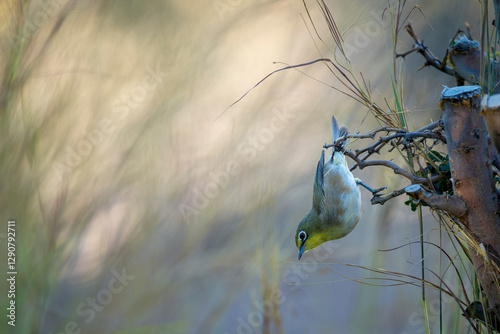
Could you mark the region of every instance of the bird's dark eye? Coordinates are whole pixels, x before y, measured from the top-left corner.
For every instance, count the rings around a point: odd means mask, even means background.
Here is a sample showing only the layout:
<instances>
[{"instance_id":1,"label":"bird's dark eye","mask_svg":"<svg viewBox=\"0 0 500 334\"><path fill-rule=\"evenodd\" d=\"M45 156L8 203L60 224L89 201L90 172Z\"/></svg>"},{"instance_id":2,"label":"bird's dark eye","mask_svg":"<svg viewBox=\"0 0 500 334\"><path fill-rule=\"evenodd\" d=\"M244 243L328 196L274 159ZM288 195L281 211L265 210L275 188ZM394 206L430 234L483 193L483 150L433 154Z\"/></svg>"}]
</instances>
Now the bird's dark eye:
<instances>
[{"instance_id":1,"label":"bird's dark eye","mask_svg":"<svg viewBox=\"0 0 500 334\"><path fill-rule=\"evenodd\" d=\"M304 231L300 231L298 235L298 236L302 243L305 239L306 241L307 235L305 231Z\"/></svg>"}]
</instances>

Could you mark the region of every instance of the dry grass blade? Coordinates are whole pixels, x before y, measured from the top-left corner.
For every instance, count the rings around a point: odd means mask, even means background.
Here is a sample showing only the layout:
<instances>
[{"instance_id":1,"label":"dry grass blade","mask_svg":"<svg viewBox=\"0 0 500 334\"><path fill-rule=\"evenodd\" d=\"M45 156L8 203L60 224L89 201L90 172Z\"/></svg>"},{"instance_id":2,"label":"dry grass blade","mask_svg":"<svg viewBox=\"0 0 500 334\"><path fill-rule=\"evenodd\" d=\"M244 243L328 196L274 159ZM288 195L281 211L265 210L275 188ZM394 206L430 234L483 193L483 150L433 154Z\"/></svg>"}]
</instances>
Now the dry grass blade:
<instances>
[{"instance_id":1,"label":"dry grass blade","mask_svg":"<svg viewBox=\"0 0 500 334\"><path fill-rule=\"evenodd\" d=\"M343 57L347 59L344 49L342 36L330 11L328 7L323 0L321 0L321 2L317 0L317 2L322 12L329 29L332 37L336 45L340 51L342 53Z\"/></svg>"},{"instance_id":2,"label":"dry grass blade","mask_svg":"<svg viewBox=\"0 0 500 334\"><path fill-rule=\"evenodd\" d=\"M435 247L441 251L448 259L450 264L454 269L460 282L460 284L462 288L463 295L465 296L466 300L465 304L470 304L470 301L467 294L464 283L461 277L460 278L460 273L454 262L452 258L441 246L434 243L433 242L425 241L424 243ZM400 249L404 247L408 246L412 244L420 244L420 241L416 242L415 240L414 242L410 242L406 244L396 247L390 249L380 250L378 251L384 252L388 252Z\"/></svg>"}]
</instances>

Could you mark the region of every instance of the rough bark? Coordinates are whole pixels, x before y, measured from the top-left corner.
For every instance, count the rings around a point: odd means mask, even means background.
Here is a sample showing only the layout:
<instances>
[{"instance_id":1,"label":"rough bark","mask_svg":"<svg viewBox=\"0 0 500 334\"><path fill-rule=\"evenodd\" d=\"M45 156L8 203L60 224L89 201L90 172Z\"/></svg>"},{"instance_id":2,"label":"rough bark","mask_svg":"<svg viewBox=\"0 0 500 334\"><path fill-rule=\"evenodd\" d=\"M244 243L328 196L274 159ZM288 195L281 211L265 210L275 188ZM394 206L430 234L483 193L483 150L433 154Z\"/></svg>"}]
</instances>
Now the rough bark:
<instances>
[{"instance_id":1,"label":"rough bark","mask_svg":"<svg viewBox=\"0 0 500 334\"><path fill-rule=\"evenodd\" d=\"M488 152L488 141L486 127L483 118L480 114L481 102L481 88L477 86L463 86L452 88L445 88L441 96L440 105L443 111L443 121L447 143L454 194L465 202L467 209L466 213L460 218L464 226L475 240L475 245L471 245L470 254L483 290L493 311L500 319L500 290L499 286L500 274L500 256L500 210L498 195L494 183L491 162Z\"/></svg>"}]
</instances>

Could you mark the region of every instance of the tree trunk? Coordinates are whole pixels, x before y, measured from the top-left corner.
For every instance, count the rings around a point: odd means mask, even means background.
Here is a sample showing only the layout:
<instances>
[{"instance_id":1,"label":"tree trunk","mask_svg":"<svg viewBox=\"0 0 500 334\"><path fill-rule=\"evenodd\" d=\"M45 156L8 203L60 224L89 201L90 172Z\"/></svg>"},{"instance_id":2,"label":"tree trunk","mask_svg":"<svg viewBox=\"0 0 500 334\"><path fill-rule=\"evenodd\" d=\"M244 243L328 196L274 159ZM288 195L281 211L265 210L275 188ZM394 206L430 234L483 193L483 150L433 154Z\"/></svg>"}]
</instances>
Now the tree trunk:
<instances>
[{"instance_id":1,"label":"tree trunk","mask_svg":"<svg viewBox=\"0 0 500 334\"><path fill-rule=\"evenodd\" d=\"M489 303L496 316L500 320L500 255L500 210L498 194L494 184L491 162L488 152L488 139L484 119L480 114L481 104L481 88L477 86L463 86L452 88L444 88L440 100L440 105L443 111L443 121L447 143L454 194L466 203L467 211L460 219L465 228L474 239L469 246L471 258L477 272L478 278Z\"/></svg>"}]
</instances>

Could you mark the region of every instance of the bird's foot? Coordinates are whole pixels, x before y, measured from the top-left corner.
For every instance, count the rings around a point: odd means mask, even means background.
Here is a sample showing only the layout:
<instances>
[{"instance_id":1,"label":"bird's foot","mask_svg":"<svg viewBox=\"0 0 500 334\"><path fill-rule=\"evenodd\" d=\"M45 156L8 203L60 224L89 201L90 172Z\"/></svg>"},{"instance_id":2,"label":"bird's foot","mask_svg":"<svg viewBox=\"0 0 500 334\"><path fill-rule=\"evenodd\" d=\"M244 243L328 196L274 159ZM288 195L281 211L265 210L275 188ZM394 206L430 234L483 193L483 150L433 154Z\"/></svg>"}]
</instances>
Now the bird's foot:
<instances>
[{"instance_id":1,"label":"bird's foot","mask_svg":"<svg viewBox=\"0 0 500 334\"><path fill-rule=\"evenodd\" d=\"M362 186L372 193L373 196L376 197L384 195L382 194L384 193L379 193L382 191L388 188L385 186L380 188L374 189L373 189L365 184L359 179L355 179L357 184Z\"/></svg>"}]
</instances>

